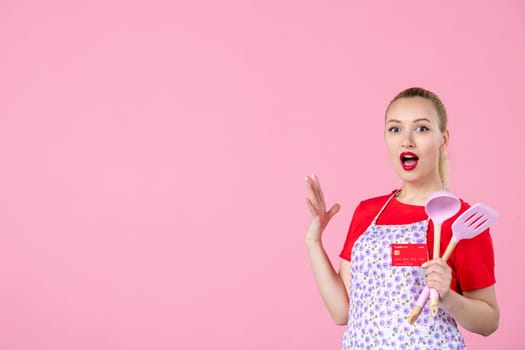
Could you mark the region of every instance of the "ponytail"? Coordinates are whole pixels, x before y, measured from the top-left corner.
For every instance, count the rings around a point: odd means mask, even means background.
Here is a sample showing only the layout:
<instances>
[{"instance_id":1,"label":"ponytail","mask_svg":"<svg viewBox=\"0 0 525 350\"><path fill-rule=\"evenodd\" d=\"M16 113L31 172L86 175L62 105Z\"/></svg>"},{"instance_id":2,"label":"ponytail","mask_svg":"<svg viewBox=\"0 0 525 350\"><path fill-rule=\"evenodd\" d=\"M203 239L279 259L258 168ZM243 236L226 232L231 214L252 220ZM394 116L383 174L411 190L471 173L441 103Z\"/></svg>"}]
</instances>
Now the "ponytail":
<instances>
[{"instance_id":1,"label":"ponytail","mask_svg":"<svg viewBox=\"0 0 525 350\"><path fill-rule=\"evenodd\" d=\"M441 152L440 150L439 161L439 173L441 180L443 184L443 188L444 190L448 190L449 180L449 172L448 159L446 153L446 151L442 150Z\"/></svg>"}]
</instances>

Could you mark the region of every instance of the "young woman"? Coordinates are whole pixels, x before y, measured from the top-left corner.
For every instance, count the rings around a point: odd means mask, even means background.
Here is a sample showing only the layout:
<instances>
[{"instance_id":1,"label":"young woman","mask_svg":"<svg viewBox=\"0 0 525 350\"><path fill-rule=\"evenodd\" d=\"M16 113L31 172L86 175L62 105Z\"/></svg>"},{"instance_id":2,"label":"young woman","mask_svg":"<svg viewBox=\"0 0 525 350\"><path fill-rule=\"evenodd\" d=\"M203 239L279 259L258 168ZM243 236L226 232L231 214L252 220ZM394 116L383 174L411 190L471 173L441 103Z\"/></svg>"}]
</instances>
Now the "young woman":
<instances>
[{"instance_id":1,"label":"young woman","mask_svg":"<svg viewBox=\"0 0 525 350\"><path fill-rule=\"evenodd\" d=\"M333 319L338 325L347 325L343 338L343 349L465 349L465 344L455 322L468 330L486 336L498 328L499 314L495 291L494 258L492 241L488 230L473 239L460 241L446 264L440 259L428 260L423 266L392 266L392 243L427 244L429 252L433 245L433 230L424 208L427 198L434 192L446 188L447 174L445 152L449 139L446 110L437 95L423 88L409 88L396 96L387 107L385 121L385 139L390 159L402 182L401 188L389 194L363 201L356 208L342 252L339 272L335 270L322 245L322 234L330 220L341 208L337 203L328 210L318 178L314 175L306 177L308 193L307 204L312 216L306 235L306 244L315 279L327 308ZM407 318L420 292L425 285L440 292L439 311L436 317L431 316L427 305L413 326L408 324ZM457 215L442 224L440 257L451 238L451 223L470 206L461 200L461 209Z\"/></svg>"}]
</instances>

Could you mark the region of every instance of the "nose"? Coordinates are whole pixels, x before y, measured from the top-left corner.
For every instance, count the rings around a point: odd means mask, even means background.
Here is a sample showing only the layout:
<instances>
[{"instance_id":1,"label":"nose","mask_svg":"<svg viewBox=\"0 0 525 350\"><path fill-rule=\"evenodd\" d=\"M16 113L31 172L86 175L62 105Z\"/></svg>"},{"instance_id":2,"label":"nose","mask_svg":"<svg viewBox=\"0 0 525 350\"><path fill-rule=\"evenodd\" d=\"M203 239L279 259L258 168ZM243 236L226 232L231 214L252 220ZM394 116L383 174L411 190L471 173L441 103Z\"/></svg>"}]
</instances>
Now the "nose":
<instances>
[{"instance_id":1,"label":"nose","mask_svg":"<svg viewBox=\"0 0 525 350\"><path fill-rule=\"evenodd\" d=\"M412 133L411 132L407 132L403 134L402 147L405 148L411 148L415 147L415 145Z\"/></svg>"}]
</instances>

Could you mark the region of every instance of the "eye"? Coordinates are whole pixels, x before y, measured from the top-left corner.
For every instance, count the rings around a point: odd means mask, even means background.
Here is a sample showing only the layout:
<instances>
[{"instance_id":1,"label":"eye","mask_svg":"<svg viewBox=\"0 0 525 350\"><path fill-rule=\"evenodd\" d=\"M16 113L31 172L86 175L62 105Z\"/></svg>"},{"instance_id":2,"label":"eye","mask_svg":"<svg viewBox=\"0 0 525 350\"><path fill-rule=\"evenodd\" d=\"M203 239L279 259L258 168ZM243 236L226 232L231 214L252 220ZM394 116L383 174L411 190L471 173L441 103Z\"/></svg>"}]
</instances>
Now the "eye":
<instances>
[{"instance_id":1,"label":"eye","mask_svg":"<svg viewBox=\"0 0 525 350\"><path fill-rule=\"evenodd\" d=\"M388 132L393 133L398 133L400 130L400 128L396 126L391 126L393 127L388 128Z\"/></svg>"},{"instance_id":2,"label":"eye","mask_svg":"<svg viewBox=\"0 0 525 350\"><path fill-rule=\"evenodd\" d=\"M426 126L418 126L417 128L416 126L416 131L419 132L428 132L430 129Z\"/></svg>"}]
</instances>

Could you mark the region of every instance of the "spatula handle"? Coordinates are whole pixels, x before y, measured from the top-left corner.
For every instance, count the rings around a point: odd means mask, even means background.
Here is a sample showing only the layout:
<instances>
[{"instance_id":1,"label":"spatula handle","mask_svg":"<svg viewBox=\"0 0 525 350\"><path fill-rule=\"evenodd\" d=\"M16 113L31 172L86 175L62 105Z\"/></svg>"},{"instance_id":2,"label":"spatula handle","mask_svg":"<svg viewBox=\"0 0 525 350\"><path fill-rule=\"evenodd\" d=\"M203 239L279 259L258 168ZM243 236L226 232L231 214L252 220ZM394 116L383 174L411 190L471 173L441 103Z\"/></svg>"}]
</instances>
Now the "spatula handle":
<instances>
[{"instance_id":1,"label":"spatula handle","mask_svg":"<svg viewBox=\"0 0 525 350\"><path fill-rule=\"evenodd\" d=\"M436 317L439 309L439 294L436 289L432 288L431 290L430 288L430 314L434 317Z\"/></svg>"},{"instance_id":2,"label":"spatula handle","mask_svg":"<svg viewBox=\"0 0 525 350\"><path fill-rule=\"evenodd\" d=\"M449 243L443 255L442 259L445 261L447 261L457 244L457 241L454 240L454 238L452 238Z\"/></svg>"}]
</instances>

